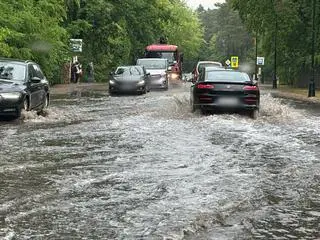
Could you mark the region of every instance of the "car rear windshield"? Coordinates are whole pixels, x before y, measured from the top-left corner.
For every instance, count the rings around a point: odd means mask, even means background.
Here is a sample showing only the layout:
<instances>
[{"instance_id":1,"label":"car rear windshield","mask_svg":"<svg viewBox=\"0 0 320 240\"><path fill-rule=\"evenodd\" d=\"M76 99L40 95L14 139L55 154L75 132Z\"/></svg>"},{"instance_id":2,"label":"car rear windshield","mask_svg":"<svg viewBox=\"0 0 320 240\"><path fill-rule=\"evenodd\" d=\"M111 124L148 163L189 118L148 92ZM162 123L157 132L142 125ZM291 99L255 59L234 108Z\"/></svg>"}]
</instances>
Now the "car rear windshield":
<instances>
[{"instance_id":1,"label":"car rear windshield","mask_svg":"<svg viewBox=\"0 0 320 240\"><path fill-rule=\"evenodd\" d=\"M205 81L210 81L229 82L246 82L250 81L250 80L249 76L245 73L241 72L227 71L207 71L205 77Z\"/></svg>"},{"instance_id":2,"label":"car rear windshield","mask_svg":"<svg viewBox=\"0 0 320 240\"><path fill-rule=\"evenodd\" d=\"M25 66L21 64L8 62L0 61L0 79L16 81L23 81L25 80L26 68Z\"/></svg>"},{"instance_id":3,"label":"car rear windshield","mask_svg":"<svg viewBox=\"0 0 320 240\"><path fill-rule=\"evenodd\" d=\"M144 59L142 60L138 60L137 64L143 66L147 69L166 69L167 67L167 65L166 61L168 60L154 60Z\"/></svg>"}]
</instances>

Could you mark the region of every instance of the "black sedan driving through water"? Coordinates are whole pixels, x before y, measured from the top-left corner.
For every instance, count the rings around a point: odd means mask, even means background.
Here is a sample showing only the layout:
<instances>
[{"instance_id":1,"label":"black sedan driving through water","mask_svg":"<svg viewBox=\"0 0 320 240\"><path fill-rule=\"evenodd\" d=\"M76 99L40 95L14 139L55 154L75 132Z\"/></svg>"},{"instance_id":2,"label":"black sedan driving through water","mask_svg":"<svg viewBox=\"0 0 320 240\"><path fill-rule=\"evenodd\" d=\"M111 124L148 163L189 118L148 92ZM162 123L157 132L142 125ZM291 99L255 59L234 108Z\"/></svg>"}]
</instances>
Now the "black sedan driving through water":
<instances>
[{"instance_id":1,"label":"black sedan driving through water","mask_svg":"<svg viewBox=\"0 0 320 240\"><path fill-rule=\"evenodd\" d=\"M256 118L258 113L260 100L260 93L258 85L252 80L250 78L247 73L236 71L223 69L219 70L211 67L206 67L200 74L198 80L191 88L190 103L193 112L199 109L203 112L220 110L225 111L233 111L231 112L243 111L248 112L251 118Z\"/></svg>"},{"instance_id":2,"label":"black sedan driving through water","mask_svg":"<svg viewBox=\"0 0 320 240\"><path fill-rule=\"evenodd\" d=\"M111 72L110 74L109 85L109 92L110 94L121 93L130 93L134 92L136 93L145 94L148 90L149 92L149 74L145 72L147 71L141 66L119 66L116 70L115 72Z\"/></svg>"},{"instance_id":3,"label":"black sedan driving through water","mask_svg":"<svg viewBox=\"0 0 320 240\"><path fill-rule=\"evenodd\" d=\"M26 110L24 111L34 110L40 113L49 105L49 84L46 78L42 72L39 65L31 61L27 61L10 59L1 59L0 60L0 116L9 116L18 117L21 115L21 111Z\"/></svg>"}]
</instances>

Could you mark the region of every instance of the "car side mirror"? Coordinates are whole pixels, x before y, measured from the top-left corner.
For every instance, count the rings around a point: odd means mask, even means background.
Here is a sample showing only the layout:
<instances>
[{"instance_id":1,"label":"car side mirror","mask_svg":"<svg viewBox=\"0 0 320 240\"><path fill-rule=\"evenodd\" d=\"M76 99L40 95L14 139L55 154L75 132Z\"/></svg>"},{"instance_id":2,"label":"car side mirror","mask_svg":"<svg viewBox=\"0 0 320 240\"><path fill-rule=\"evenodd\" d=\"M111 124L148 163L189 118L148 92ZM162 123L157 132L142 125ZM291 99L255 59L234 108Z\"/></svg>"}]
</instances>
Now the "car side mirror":
<instances>
[{"instance_id":1,"label":"car side mirror","mask_svg":"<svg viewBox=\"0 0 320 240\"><path fill-rule=\"evenodd\" d=\"M38 77L32 77L31 79L31 83L40 83L41 81L42 80Z\"/></svg>"},{"instance_id":2,"label":"car side mirror","mask_svg":"<svg viewBox=\"0 0 320 240\"><path fill-rule=\"evenodd\" d=\"M114 72L112 71L108 74L111 76L115 75L114 74Z\"/></svg>"},{"instance_id":3,"label":"car side mirror","mask_svg":"<svg viewBox=\"0 0 320 240\"><path fill-rule=\"evenodd\" d=\"M147 77L148 76L152 75L150 73L146 73Z\"/></svg>"}]
</instances>

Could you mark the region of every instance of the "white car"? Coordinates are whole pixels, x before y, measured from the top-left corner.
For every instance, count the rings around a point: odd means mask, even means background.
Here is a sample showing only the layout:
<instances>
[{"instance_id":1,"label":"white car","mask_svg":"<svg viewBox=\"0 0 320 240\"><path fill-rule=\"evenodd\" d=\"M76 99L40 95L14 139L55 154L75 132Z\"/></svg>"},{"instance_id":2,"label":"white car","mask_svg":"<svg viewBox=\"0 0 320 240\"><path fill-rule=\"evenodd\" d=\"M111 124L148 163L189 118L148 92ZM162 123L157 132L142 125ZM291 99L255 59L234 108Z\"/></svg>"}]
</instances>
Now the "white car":
<instances>
[{"instance_id":1,"label":"white car","mask_svg":"<svg viewBox=\"0 0 320 240\"><path fill-rule=\"evenodd\" d=\"M196 82L199 76L201 69L204 69L206 67L217 67L219 70L219 68L223 68L223 67L222 63L215 61L199 61L196 66L192 73L193 73L193 82Z\"/></svg>"}]
</instances>

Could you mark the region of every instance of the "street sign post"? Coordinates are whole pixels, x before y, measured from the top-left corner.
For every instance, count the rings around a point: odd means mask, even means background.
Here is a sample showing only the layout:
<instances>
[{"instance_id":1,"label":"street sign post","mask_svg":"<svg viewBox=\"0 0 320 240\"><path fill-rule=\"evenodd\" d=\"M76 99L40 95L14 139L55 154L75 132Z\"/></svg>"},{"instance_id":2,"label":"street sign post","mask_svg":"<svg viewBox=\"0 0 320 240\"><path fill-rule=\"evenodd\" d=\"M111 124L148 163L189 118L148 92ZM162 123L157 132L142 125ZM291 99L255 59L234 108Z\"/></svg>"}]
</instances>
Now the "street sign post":
<instances>
[{"instance_id":1,"label":"street sign post","mask_svg":"<svg viewBox=\"0 0 320 240\"><path fill-rule=\"evenodd\" d=\"M264 64L265 58L263 57L257 57L257 58L256 62L257 60L256 64L259 65L263 66Z\"/></svg>"},{"instance_id":2,"label":"street sign post","mask_svg":"<svg viewBox=\"0 0 320 240\"><path fill-rule=\"evenodd\" d=\"M231 67L234 68L238 68L239 64L239 61L238 56L232 56L231 59Z\"/></svg>"},{"instance_id":3,"label":"street sign post","mask_svg":"<svg viewBox=\"0 0 320 240\"><path fill-rule=\"evenodd\" d=\"M72 52L80 53L82 52L82 48L83 40L81 39L70 39L70 47Z\"/></svg>"}]
</instances>

